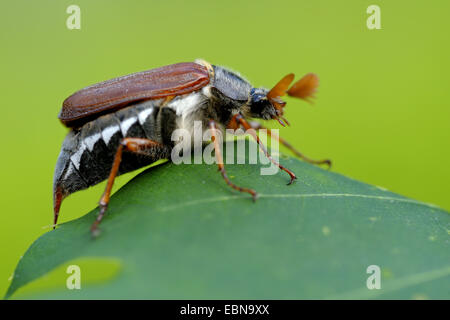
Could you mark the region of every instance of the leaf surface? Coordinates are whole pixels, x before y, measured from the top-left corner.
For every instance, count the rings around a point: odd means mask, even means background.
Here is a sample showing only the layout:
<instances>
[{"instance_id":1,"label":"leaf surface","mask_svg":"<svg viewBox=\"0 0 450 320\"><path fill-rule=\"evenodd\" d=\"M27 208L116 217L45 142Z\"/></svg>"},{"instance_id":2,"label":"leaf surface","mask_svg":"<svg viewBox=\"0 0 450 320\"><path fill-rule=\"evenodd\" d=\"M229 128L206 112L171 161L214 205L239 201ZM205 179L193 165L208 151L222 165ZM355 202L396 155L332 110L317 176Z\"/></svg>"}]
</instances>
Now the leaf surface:
<instances>
[{"instance_id":1,"label":"leaf surface","mask_svg":"<svg viewBox=\"0 0 450 320\"><path fill-rule=\"evenodd\" d=\"M272 176L260 175L260 165L227 165L228 174L236 184L256 189L261 195L254 204L248 194L239 194L226 186L214 165L176 165L169 163L147 169L112 196L107 215L101 225L102 235L93 241L88 230L97 213L97 209L42 236L33 243L17 266L7 297L23 286L71 260L88 257L120 259L121 269L115 278L103 284L83 285L82 290L66 290L66 275L62 275L60 289L36 293L29 298L88 299L271 299L347 298L358 299L377 298L390 299L433 298L450 299L449 214L443 210L293 159L284 157L280 162L295 172L299 180L287 187L288 176L282 172ZM366 284L370 264L381 267L381 290L369 290Z\"/></svg>"}]
</instances>

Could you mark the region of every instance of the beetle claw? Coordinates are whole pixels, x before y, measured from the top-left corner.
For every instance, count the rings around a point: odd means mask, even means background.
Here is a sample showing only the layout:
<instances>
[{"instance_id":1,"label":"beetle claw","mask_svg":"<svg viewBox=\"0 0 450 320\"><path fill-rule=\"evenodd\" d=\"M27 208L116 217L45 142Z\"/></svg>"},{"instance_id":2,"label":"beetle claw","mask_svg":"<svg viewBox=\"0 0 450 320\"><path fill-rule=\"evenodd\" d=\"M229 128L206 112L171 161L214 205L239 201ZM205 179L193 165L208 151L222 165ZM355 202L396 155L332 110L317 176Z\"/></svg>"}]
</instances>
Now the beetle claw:
<instances>
[{"instance_id":1,"label":"beetle claw","mask_svg":"<svg viewBox=\"0 0 450 320\"><path fill-rule=\"evenodd\" d=\"M293 184L293 183L297 178L295 175L291 177L290 182L286 185L290 185Z\"/></svg>"},{"instance_id":2,"label":"beetle claw","mask_svg":"<svg viewBox=\"0 0 450 320\"><path fill-rule=\"evenodd\" d=\"M91 231L91 235L93 239L97 238L101 233L101 231L97 226L96 228L92 228Z\"/></svg>"}]
</instances>

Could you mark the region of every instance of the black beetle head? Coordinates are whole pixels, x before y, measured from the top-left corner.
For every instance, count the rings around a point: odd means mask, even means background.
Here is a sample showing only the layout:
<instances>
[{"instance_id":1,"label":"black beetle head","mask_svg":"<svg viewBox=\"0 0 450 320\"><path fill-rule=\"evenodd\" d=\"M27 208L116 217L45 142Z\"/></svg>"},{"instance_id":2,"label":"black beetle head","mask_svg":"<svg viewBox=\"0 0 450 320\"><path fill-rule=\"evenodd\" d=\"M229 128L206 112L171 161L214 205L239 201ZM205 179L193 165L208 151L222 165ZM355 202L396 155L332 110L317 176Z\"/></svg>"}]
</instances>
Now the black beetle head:
<instances>
[{"instance_id":1,"label":"black beetle head","mask_svg":"<svg viewBox=\"0 0 450 320\"><path fill-rule=\"evenodd\" d=\"M252 117L259 118L266 120L273 119L277 114L275 107L272 103L267 97L268 90L261 88L253 88L250 92L250 102L249 104Z\"/></svg>"},{"instance_id":2,"label":"black beetle head","mask_svg":"<svg viewBox=\"0 0 450 320\"><path fill-rule=\"evenodd\" d=\"M284 126L289 123L283 116L283 108L286 103L279 98L270 98L268 90L263 88L253 88L250 93L250 110L252 117L259 118L266 120L274 119Z\"/></svg>"},{"instance_id":3,"label":"black beetle head","mask_svg":"<svg viewBox=\"0 0 450 320\"><path fill-rule=\"evenodd\" d=\"M318 79L317 75L310 73L305 76L288 88L294 79L294 74L289 74L281 80L269 91L262 88L253 88L250 92L250 109L253 117L261 118L266 120L273 119L277 120L282 125L289 124L283 116L285 103L281 98L284 94L311 102L310 98L313 98L318 86Z\"/></svg>"}]
</instances>

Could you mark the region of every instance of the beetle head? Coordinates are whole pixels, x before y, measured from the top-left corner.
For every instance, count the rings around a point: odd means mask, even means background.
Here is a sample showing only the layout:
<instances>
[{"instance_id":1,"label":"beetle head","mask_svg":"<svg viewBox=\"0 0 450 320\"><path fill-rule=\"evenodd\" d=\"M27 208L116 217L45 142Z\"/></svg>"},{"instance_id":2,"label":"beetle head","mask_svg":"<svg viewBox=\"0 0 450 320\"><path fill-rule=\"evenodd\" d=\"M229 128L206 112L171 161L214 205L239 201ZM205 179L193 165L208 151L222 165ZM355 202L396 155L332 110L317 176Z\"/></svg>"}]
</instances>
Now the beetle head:
<instances>
[{"instance_id":1,"label":"beetle head","mask_svg":"<svg viewBox=\"0 0 450 320\"><path fill-rule=\"evenodd\" d=\"M274 119L284 126L289 123L283 116L284 110L286 103L280 98L286 94L290 96L302 99L311 103L319 83L318 76L312 73L309 73L295 83L289 88L290 85L294 79L294 74L289 74L282 79L269 91L262 88L254 88L251 90L250 105L251 112L254 117L265 119L265 120Z\"/></svg>"}]
</instances>

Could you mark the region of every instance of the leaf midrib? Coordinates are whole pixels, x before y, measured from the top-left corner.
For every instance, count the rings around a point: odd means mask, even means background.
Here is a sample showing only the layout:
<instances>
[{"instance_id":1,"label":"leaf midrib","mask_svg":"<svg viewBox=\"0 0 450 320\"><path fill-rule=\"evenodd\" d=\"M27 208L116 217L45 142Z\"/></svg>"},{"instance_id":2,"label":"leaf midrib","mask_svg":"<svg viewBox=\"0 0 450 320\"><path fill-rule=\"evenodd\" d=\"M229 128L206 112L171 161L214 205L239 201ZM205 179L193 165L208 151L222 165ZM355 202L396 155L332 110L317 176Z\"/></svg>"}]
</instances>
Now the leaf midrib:
<instances>
[{"instance_id":1,"label":"leaf midrib","mask_svg":"<svg viewBox=\"0 0 450 320\"><path fill-rule=\"evenodd\" d=\"M392 197L372 195L362 194L334 193L314 193L312 194L259 194L259 198L312 198L316 197L325 198L343 198L350 197L371 199L387 201L393 201L413 204L446 212L446 211L439 207L433 204L430 204L411 199L405 198ZM225 201L229 201L238 199L243 198L250 198L245 195L235 195L229 196L212 197L205 199L199 199L185 202L170 206L163 207L161 208L157 208L158 211L165 212L174 210L178 209L182 207L191 206L199 204L210 203Z\"/></svg>"}]
</instances>

